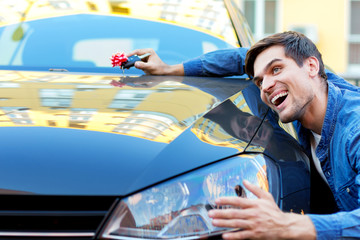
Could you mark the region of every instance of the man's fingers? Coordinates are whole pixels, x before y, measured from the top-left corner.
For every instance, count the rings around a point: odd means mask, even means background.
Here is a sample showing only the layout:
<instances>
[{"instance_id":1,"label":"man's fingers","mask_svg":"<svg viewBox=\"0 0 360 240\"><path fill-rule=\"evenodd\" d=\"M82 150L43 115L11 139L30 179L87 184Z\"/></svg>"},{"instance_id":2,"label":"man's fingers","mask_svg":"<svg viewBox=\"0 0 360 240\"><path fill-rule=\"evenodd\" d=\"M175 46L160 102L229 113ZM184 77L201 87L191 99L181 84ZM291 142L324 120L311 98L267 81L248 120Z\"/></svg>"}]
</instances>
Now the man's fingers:
<instances>
[{"instance_id":1,"label":"man's fingers","mask_svg":"<svg viewBox=\"0 0 360 240\"><path fill-rule=\"evenodd\" d=\"M249 223L250 222L242 219L213 219L212 222L213 226L219 227L232 228L242 229L246 229L250 228Z\"/></svg>"},{"instance_id":2,"label":"man's fingers","mask_svg":"<svg viewBox=\"0 0 360 240\"><path fill-rule=\"evenodd\" d=\"M149 48L145 48L143 49L137 49L131 52L126 54L129 57L133 55L138 55L138 56L148 53L153 54L156 52L153 49Z\"/></svg>"},{"instance_id":3,"label":"man's fingers","mask_svg":"<svg viewBox=\"0 0 360 240\"><path fill-rule=\"evenodd\" d=\"M134 65L136 68L143 70L145 67L146 69L146 63L141 61L136 61Z\"/></svg>"},{"instance_id":4,"label":"man's fingers","mask_svg":"<svg viewBox=\"0 0 360 240\"><path fill-rule=\"evenodd\" d=\"M241 219L223 220L225 219L214 219L212 223L215 226L219 227L232 228L237 229L236 231L224 233L222 236L223 239L249 239L254 236L254 234L251 229L252 229L251 223L249 221Z\"/></svg>"},{"instance_id":5,"label":"man's fingers","mask_svg":"<svg viewBox=\"0 0 360 240\"><path fill-rule=\"evenodd\" d=\"M239 207L243 208L251 206L253 201L250 199L239 197L221 197L216 200L216 204L221 205L230 205ZM253 193L254 195L260 199L262 199L273 200L273 199L272 195L268 192L253 184L246 180L244 180L243 183L246 189Z\"/></svg>"},{"instance_id":6,"label":"man's fingers","mask_svg":"<svg viewBox=\"0 0 360 240\"><path fill-rule=\"evenodd\" d=\"M221 197L215 200L215 202L216 204L221 206L226 205L230 205L236 207L243 208L247 208L253 206L253 201L254 200L245 198L239 197Z\"/></svg>"},{"instance_id":7,"label":"man's fingers","mask_svg":"<svg viewBox=\"0 0 360 240\"><path fill-rule=\"evenodd\" d=\"M208 214L210 218L217 219L250 219L256 217L256 212L254 212L251 208L247 209L233 209L229 208L231 209L214 209L209 211Z\"/></svg>"},{"instance_id":8,"label":"man's fingers","mask_svg":"<svg viewBox=\"0 0 360 240\"><path fill-rule=\"evenodd\" d=\"M213 209L208 212L209 217L212 218L230 219L238 218L242 218L241 210L237 209L218 209Z\"/></svg>"},{"instance_id":9,"label":"man's fingers","mask_svg":"<svg viewBox=\"0 0 360 240\"><path fill-rule=\"evenodd\" d=\"M240 230L238 231L223 233L222 238L227 240L240 239L249 239L253 237L254 235L255 234L251 231L245 230Z\"/></svg>"},{"instance_id":10,"label":"man's fingers","mask_svg":"<svg viewBox=\"0 0 360 240\"><path fill-rule=\"evenodd\" d=\"M243 183L246 189L247 189L251 192L256 196L261 199L267 199L272 200L273 198L271 194L270 193L255 185L246 180L244 180Z\"/></svg>"}]
</instances>

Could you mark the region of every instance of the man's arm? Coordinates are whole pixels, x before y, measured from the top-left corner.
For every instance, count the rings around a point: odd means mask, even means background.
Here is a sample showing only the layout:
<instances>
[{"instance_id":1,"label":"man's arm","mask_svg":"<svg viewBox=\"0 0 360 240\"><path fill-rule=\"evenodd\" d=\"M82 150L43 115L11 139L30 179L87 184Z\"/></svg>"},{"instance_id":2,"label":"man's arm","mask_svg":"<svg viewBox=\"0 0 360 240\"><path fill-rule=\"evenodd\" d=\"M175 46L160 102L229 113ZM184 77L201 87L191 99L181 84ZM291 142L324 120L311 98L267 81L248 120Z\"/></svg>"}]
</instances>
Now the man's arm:
<instances>
[{"instance_id":1,"label":"man's arm","mask_svg":"<svg viewBox=\"0 0 360 240\"><path fill-rule=\"evenodd\" d=\"M345 80L341 77L330 71L326 69L325 71L327 75L328 79L328 81L332 82L333 84L341 89L344 89L357 92L360 92L360 88L352 84Z\"/></svg>"},{"instance_id":2,"label":"man's arm","mask_svg":"<svg viewBox=\"0 0 360 240\"><path fill-rule=\"evenodd\" d=\"M126 55L131 56L135 54L142 55L146 53L150 53L150 56L142 61L135 62L135 67L142 70L147 74L154 75L175 75L180 76L184 75L191 76L209 76L218 77L238 75L244 75L244 61L248 48L233 48L231 49L227 49L210 52L193 59L174 65L169 65L162 61L153 49L138 49Z\"/></svg>"},{"instance_id":3,"label":"man's arm","mask_svg":"<svg viewBox=\"0 0 360 240\"><path fill-rule=\"evenodd\" d=\"M186 61L183 63L185 75L190 76L200 76L221 77L228 76L241 75L245 74L244 68L245 64L245 59L248 48L233 48L227 49L219 50L207 53L196 58Z\"/></svg>"},{"instance_id":4,"label":"man's arm","mask_svg":"<svg viewBox=\"0 0 360 240\"><path fill-rule=\"evenodd\" d=\"M310 214L308 215L315 226L317 231L317 239L319 240L344 239L342 238L355 239L360 239L360 227L359 223L360 213L360 209L358 209L348 212L340 212L333 214L326 215L322 215Z\"/></svg>"},{"instance_id":5,"label":"man's arm","mask_svg":"<svg viewBox=\"0 0 360 240\"><path fill-rule=\"evenodd\" d=\"M149 48L145 49L138 49L131 52L127 54L127 56L138 55L143 55L149 53L150 53L150 56L140 61L135 62L135 67L144 71L146 74L151 75L165 75L182 76L184 75L184 71L183 64L170 65L163 62L153 49Z\"/></svg>"}]
</instances>

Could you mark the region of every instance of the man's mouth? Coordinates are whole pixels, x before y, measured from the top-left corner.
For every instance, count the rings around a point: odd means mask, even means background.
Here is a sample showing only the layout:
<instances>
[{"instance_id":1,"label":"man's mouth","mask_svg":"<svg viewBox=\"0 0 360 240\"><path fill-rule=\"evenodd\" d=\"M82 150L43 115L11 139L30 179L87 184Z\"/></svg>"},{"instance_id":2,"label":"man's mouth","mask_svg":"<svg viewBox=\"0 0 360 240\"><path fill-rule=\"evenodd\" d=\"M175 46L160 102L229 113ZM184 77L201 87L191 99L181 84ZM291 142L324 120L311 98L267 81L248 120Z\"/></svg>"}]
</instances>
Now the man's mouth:
<instances>
[{"instance_id":1,"label":"man's mouth","mask_svg":"<svg viewBox=\"0 0 360 240\"><path fill-rule=\"evenodd\" d=\"M286 98L288 94L288 91L284 91L286 92L282 92L276 95L271 99L271 103L276 106L279 106Z\"/></svg>"}]
</instances>

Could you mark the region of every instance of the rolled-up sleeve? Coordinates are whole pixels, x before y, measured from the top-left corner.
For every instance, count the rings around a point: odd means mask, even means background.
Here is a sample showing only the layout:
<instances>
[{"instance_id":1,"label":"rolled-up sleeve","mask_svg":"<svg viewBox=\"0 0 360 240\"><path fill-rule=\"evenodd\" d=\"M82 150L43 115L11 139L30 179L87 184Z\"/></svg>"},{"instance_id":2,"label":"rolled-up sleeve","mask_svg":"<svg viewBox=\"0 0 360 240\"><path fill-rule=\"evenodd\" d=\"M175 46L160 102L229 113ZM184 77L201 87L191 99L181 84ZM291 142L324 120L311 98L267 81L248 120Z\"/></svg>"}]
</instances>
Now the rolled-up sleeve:
<instances>
[{"instance_id":1,"label":"rolled-up sleeve","mask_svg":"<svg viewBox=\"0 0 360 240\"><path fill-rule=\"evenodd\" d=\"M198 57L187 61L183 63L185 75L190 76L207 76L220 77L227 76L242 75L246 73L244 71L245 59L248 48L235 48L233 49L227 49L219 50L207 53Z\"/></svg>"}]
</instances>

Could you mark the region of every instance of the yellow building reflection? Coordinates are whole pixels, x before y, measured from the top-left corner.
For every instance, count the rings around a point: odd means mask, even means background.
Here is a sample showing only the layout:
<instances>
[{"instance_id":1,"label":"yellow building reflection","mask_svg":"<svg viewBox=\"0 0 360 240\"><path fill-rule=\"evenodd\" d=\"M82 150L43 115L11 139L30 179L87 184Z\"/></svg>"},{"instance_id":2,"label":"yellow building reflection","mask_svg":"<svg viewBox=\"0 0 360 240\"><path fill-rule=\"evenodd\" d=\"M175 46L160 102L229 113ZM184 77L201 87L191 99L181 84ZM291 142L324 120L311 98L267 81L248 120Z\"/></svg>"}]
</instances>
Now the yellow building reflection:
<instances>
[{"instance_id":1,"label":"yellow building reflection","mask_svg":"<svg viewBox=\"0 0 360 240\"><path fill-rule=\"evenodd\" d=\"M64 73L0 71L0 126L4 127L21 126L38 126L64 128L72 128L121 134L148 139L154 141L168 143L173 140L187 128L192 125L191 130L200 140L213 145L235 148L241 151L246 147L251 136L254 132L247 132L248 123L258 125L257 117L253 116L241 92L236 94L228 100L238 110L239 120L243 125L245 131L238 131L235 135L228 131L217 119L213 119L207 112L215 106L220 104L220 100L213 96L194 87L187 85L181 84L181 78L163 76L159 82L150 86L140 85L135 87L125 86L120 88L109 84L120 77L94 75L90 76L84 75L72 75ZM261 148L256 143L252 148ZM218 117L223 118L220 114L214 114Z\"/></svg>"},{"instance_id":2,"label":"yellow building reflection","mask_svg":"<svg viewBox=\"0 0 360 240\"><path fill-rule=\"evenodd\" d=\"M222 0L206 0L178 1L157 0L153 1L143 0L81 0L2 0L0 3L0 26L4 25L17 23L30 20L81 13L115 14L119 14L137 18L159 21L164 21L172 24L176 24L198 30L217 37L235 46L238 46L238 41L232 25L230 21ZM213 50L211 45L205 47L207 51Z\"/></svg>"},{"instance_id":3,"label":"yellow building reflection","mask_svg":"<svg viewBox=\"0 0 360 240\"><path fill-rule=\"evenodd\" d=\"M65 128L71 128L124 134L162 142L170 142L176 137L197 118L202 116L214 103L214 97L195 88L185 85L179 86L179 82L165 81L153 87L147 88L136 88L128 87L118 88L108 84L115 78L111 76L91 76L30 72L0 71L0 126L41 126ZM188 104L195 101L199 104Z\"/></svg>"}]
</instances>

